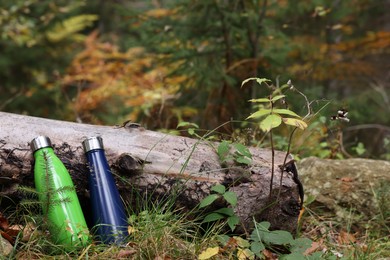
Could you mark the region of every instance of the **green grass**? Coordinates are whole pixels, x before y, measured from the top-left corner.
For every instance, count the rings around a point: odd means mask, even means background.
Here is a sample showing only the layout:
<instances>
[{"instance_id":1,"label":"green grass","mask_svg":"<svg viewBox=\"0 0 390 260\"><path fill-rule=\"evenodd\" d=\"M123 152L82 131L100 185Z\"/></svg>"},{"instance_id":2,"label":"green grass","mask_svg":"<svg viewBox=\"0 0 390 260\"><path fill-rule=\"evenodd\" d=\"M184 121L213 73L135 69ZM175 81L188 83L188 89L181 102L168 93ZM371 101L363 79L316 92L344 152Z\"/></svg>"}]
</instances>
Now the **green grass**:
<instances>
[{"instance_id":1,"label":"green grass","mask_svg":"<svg viewBox=\"0 0 390 260\"><path fill-rule=\"evenodd\" d=\"M219 247L220 251L217 256L210 259L237 259L241 244L230 234L230 238L225 236L226 227L223 221L216 225L206 228L201 223L205 216L201 211L195 209L190 212L180 211L174 207L174 203L177 199L177 191L158 202L151 196L146 198L141 194L134 194L137 204L134 208L129 205L126 206L128 213L129 235L126 245L121 247L93 243L85 248L78 249L73 252L67 252L60 246L52 244L48 233L43 216L39 214L39 203L34 203L34 198L29 198L23 203L19 203L12 213L7 215L10 224L20 224L29 237L23 237L22 232L16 237L13 253L0 259L127 259L198 259L199 255L208 248ZM324 210L312 204L305 205L305 210L300 220L298 228L298 237L305 237L310 239L314 242L309 253L321 252L321 259L390 259L390 240L389 235L390 212L387 198L388 192L385 186L372 192L379 211L377 215L363 225L361 223L357 224L352 216L341 220L334 217ZM230 245L222 244L222 240L229 241ZM249 239L243 235L242 238Z\"/></svg>"},{"instance_id":2,"label":"green grass","mask_svg":"<svg viewBox=\"0 0 390 260\"><path fill-rule=\"evenodd\" d=\"M233 247L226 249L221 242L221 235L224 234L223 222L207 230L200 223L204 216L198 212L185 212L175 209L173 205L176 195L162 203L152 202L151 198L145 200L141 209L135 212L128 206L129 237L126 246L120 247L93 243L87 247L70 253L65 251L59 246L52 243L42 220L42 216L35 211L25 207L19 207L9 218L9 222L17 222L27 230L29 226L34 228L30 230L29 238L23 238L21 234L17 235L13 253L7 259L143 259L197 259L200 254L208 248L219 246L225 252L220 252L217 257L212 259L228 259L237 258L238 249ZM383 210L364 226L356 226L353 220L346 219L337 221L331 216L324 214L322 210L311 205L306 205L304 213L300 220L298 236L310 238L314 242L311 250L323 252L320 259L385 259L390 257L390 239L388 235L388 208L381 203L388 203L381 199L378 192L378 206Z\"/></svg>"},{"instance_id":3,"label":"green grass","mask_svg":"<svg viewBox=\"0 0 390 260\"><path fill-rule=\"evenodd\" d=\"M207 249L219 246L220 250L217 256L210 259L237 259L242 241L237 242L237 238L223 236L227 229L223 221L205 228L201 223L205 216L202 212L196 210L188 212L177 210L174 205L181 187L177 187L174 192L159 202L151 196L145 199L144 194L134 193L132 199L137 202L135 208L127 204L129 231L129 235L126 245L122 247L93 243L85 248L68 253L60 246L52 244L43 217L39 213L39 204L28 194L34 192L25 189L26 196L29 200L19 204L9 217L10 223L22 225L26 231L28 226L33 227L30 232L29 238L23 237L20 233L16 238L13 252L7 259L129 259L198 259L199 255ZM322 252L321 259L383 259L390 258L390 247L389 230L390 210L387 197L389 187L385 185L380 189L373 191L379 213L363 226L356 226L353 219L338 220L324 211L309 204L305 206L305 211L300 220L298 231L298 237L306 237L313 241L311 252ZM221 240L229 241L228 245L222 243ZM269 250L267 254L273 254ZM249 239L243 235L242 238Z\"/></svg>"},{"instance_id":4,"label":"green grass","mask_svg":"<svg viewBox=\"0 0 390 260\"><path fill-rule=\"evenodd\" d=\"M217 225L206 231L201 225L200 215L194 212L186 212L175 209L173 205L177 197L177 192L157 202L151 196L146 198L141 194L135 193L136 208L126 205L128 213L128 228L129 234L127 244L122 247L93 243L87 247L73 252L67 252L61 246L53 244L50 239L50 235L47 231L47 225L39 209L40 204L36 199L30 197L16 206L8 216L9 222L20 225L22 229L16 238L13 252L7 259L112 259L163 259L167 258L174 259L196 259L200 252L210 245L216 245L218 241L218 234L221 234L221 225ZM26 234L23 239L23 233L28 234L28 239ZM22 190L28 193L27 189Z\"/></svg>"},{"instance_id":5,"label":"green grass","mask_svg":"<svg viewBox=\"0 0 390 260\"><path fill-rule=\"evenodd\" d=\"M351 219L336 220L335 217L323 212L323 209L313 208L309 205L304 208L306 209L300 221L299 235L309 238L315 242L316 250L320 250L324 252L323 259L373 259L386 259L390 258L390 239L388 231L388 227L389 219L386 220L382 219L383 214L379 214L364 225L360 225L356 223Z\"/></svg>"}]
</instances>

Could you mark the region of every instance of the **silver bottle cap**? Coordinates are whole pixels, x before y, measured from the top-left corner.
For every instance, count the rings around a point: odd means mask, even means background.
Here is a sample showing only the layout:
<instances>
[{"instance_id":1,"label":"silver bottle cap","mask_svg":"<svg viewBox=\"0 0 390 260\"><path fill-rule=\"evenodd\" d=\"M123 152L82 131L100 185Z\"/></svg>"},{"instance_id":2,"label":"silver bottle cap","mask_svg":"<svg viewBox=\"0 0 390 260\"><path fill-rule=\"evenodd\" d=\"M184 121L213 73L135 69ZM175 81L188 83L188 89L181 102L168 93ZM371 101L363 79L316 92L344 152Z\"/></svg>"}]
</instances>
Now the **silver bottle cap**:
<instances>
[{"instance_id":1,"label":"silver bottle cap","mask_svg":"<svg viewBox=\"0 0 390 260\"><path fill-rule=\"evenodd\" d=\"M30 146L33 152L34 152L42 148L46 147L50 147L52 146L51 142L49 138L45 136L38 136L31 141Z\"/></svg>"},{"instance_id":2,"label":"silver bottle cap","mask_svg":"<svg viewBox=\"0 0 390 260\"><path fill-rule=\"evenodd\" d=\"M86 139L82 142L83 147L85 152L88 152L92 150L99 149L104 149L103 145L103 141L101 137L99 136L95 136L97 137L90 137Z\"/></svg>"}]
</instances>

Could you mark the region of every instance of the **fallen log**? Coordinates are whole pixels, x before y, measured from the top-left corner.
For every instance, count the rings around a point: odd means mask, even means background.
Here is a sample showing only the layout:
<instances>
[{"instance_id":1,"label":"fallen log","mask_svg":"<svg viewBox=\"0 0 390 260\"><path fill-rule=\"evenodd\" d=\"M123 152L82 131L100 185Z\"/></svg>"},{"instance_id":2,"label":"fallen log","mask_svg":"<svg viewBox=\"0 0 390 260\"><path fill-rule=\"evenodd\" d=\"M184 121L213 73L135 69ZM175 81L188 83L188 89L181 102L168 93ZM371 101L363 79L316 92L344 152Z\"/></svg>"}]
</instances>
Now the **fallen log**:
<instances>
[{"instance_id":1,"label":"fallen log","mask_svg":"<svg viewBox=\"0 0 390 260\"><path fill-rule=\"evenodd\" d=\"M390 197L390 161L368 159L364 158L355 158L339 160L331 159L322 159L314 157L303 158L298 164L301 179L305 186L306 192L311 198L308 207L315 212L321 212L321 216L325 216L339 223L348 223L353 232L367 229L367 223L373 226L377 223L390 223L390 218L386 218L383 212L389 212L390 207L388 201ZM385 217L382 219L377 216Z\"/></svg>"},{"instance_id":2,"label":"fallen log","mask_svg":"<svg viewBox=\"0 0 390 260\"><path fill-rule=\"evenodd\" d=\"M61 121L0 112L0 183L2 187L0 196L6 196L16 201L20 195L17 190L19 185L33 186L33 157L29 145L32 139L40 135L48 136L52 142L55 152L68 169L74 181L84 211L88 213L88 193L86 160L80 143L87 137L100 135L103 139L107 158L115 176L119 190L126 204L133 207L137 206L137 196L147 197L148 194L156 201L164 198L179 190L175 204L178 208L190 210L197 206L200 201L210 194L210 188L216 184L222 184L238 195L238 203L234 210L242 223L240 230L253 228L253 219L271 222L272 228L295 232L300 206L300 190L292 174L284 172L282 185L280 186L281 171L279 166L284 164L285 152L275 151L273 187L273 195L269 198L271 174L271 151L266 149L249 148L252 155L251 165L240 165L233 161L222 166L216 151L217 143L146 130L135 124L122 127L92 125ZM221 207L218 202L209 209Z\"/></svg>"}]
</instances>

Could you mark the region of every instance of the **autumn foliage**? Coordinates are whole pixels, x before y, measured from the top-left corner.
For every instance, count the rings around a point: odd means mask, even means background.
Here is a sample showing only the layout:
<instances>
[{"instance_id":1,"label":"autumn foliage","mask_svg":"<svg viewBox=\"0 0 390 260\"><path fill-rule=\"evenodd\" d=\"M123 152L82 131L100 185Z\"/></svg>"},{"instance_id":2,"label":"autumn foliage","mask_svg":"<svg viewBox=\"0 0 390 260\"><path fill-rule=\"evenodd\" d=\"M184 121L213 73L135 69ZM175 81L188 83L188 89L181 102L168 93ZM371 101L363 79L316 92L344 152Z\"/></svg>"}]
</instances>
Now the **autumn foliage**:
<instances>
[{"instance_id":1,"label":"autumn foliage","mask_svg":"<svg viewBox=\"0 0 390 260\"><path fill-rule=\"evenodd\" d=\"M152 55L146 53L144 48L140 47L131 48L124 52L121 52L118 47L111 43L107 42L101 42L98 38L98 32L94 31L88 37L85 42L85 49L75 56L62 80L65 91L72 87L78 93L71 106L73 106L81 120L97 123L105 123L95 115L98 113L108 113L115 117L115 112L122 115L122 119L129 119L136 120L140 113L142 112L147 114L155 106L159 106L163 109L164 104L177 97L180 83L185 80L185 77L175 77L167 78L166 75L169 71L167 67L156 66L156 58ZM121 111L129 111L125 114Z\"/></svg>"},{"instance_id":2,"label":"autumn foliage","mask_svg":"<svg viewBox=\"0 0 390 260\"><path fill-rule=\"evenodd\" d=\"M289 80L312 101L313 109L318 110L328 102L332 103L318 114L329 120L319 121L318 129L330 128L329 115L342 106L350 110L351 126L363 124L363 129L345 132L344 137L351 147L360 143L369 148L367 154L390 152L389 131L385 126L390 124L388 115L390 104L389 52L390 38L387 2L370 0L328 1L244 1L185 1L164 3L159 1L136 3L119 2L102 4L80 1L65 3L58 1L19 1L0 3L0 46L3 52L0 68L1 110L88 123L119 124L127 120L137 121L150 129L174 129L180 121L196 122L202 129L213 129L231 120L242 121L258 108L247 101L268 95L266 88L253 85L239 88L244 79L255 77L266 78L282 85ZM290 94L288 103L292 110L301 115L306 112L299 97ZM243 125L226 125L221 130L230 135ZM319 143L330 131L322 131L311 143ZM372 130L378 138L371 143Z\"/></svg>"}]
</instances>

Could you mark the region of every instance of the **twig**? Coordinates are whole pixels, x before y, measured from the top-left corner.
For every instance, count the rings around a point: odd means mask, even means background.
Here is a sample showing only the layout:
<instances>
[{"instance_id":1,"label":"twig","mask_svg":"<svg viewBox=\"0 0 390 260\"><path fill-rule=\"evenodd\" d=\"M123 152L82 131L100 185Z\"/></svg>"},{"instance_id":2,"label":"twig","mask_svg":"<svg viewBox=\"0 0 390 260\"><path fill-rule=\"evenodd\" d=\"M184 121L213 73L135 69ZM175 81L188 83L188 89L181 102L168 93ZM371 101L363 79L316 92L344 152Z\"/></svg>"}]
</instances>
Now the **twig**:
<instances>
[{"instance_id":1,"label":"twig","mask_svg":"<svg viewBox=\"0 0 390 260\"><path fill-rule=\"evenodd\" d=\"M273 184L274 170L274 158L275 154L273 141L272 128L270 131L270 136L271 150L272 154L271 159L271 175L270 186L269 199L271 199L272 195Z\"/></svg>"},{"instance_id":2,"label":"twig","mask_svg":"<svg viewBox=\"0 0 390 260\"><path fill-rule=\"evenodd\" d=\"M350 131L366 129L370 129L375 128L389 132L390 132L390 127L379 124L360 124L362 125L357 125L348 127L343 130L347 131Z\"/></svg>"}]
</instances>

